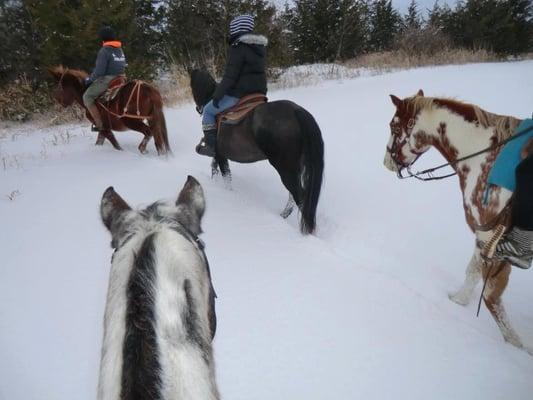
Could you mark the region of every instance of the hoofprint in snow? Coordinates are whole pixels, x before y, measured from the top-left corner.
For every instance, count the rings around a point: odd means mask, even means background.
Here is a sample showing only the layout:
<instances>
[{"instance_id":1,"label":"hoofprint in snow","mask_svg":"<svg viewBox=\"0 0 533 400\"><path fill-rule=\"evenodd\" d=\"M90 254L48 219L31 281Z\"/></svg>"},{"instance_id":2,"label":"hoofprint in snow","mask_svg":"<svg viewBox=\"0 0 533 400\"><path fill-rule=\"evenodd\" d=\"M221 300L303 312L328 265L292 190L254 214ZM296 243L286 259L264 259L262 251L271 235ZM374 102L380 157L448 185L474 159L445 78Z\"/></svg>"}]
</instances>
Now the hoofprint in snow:
<instances>
[{"instance_id":1,"label":"hoofprint in snow","mask_svg":"<svg viewBox=\"0 0 533 400\"><path fill-rule=\"evenodd\" d=\"M47 128L12 136L12 130L0 132L0 159L14 160L0 174L0 205L2 265L0 272L0 374L0 399L95 399L102 337L102 324L111 253L108 236L99 219L98 206L103 190L111 184L132 203L149 203L157 198L173 198L187 174L196 176L206 191L207 209L203 225L217 295L218 329L214 344L218 383L222 398L241 399L303 398L428 399L531 399L533 361L527 353L505 344L487 309L475 319L475 304L462 308L447 299L447 292L461 285L474 238L464 223L461 195L456 179L432 183L399 181L382 166L383 150L390 134L388 124L395 110L388 95L409 96L421 88L430 96L453 96L499 114L528 117L533 99L531 70L533 62L522 62L422 69L269 93L271 99L289 98L304 106L316 117L325 139L325 181L319 206L317 236L303 237L298 232L296 214L284 221L278 214L286 196L273 169L262 163L247 165L233 164L233 191L210 177L209 161L192 152L201 132L199 119L192 105L165 110L174 158L158 158L151 147L148 156L137 155L138 134L128 132L119 135L126 151L118 152L107 146L96 148L87 126ZM530 306L533 277L529 271L513 271L505 297L510 319L526 345L533 344L533 317ZM443 162L439 154L431 150L415 165L420 169ZM67 130L74 132L65 140L57 139Z\"/></svg>"}]
</instances>

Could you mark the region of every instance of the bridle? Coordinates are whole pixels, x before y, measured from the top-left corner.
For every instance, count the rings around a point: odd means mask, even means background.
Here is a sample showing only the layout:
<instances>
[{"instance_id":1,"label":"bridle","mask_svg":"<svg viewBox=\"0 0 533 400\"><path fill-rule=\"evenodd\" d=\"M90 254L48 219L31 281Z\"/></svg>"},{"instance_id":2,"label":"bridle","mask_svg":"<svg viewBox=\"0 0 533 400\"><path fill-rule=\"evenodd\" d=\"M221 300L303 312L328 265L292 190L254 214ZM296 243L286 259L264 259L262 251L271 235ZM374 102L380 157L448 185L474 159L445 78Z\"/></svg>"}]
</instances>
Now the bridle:
<instances>
[{"instance_id":1,"label":"bridle","mask_svg":"<svg viewBox=\"0 0 533 400\"><path fill-rule=\"evenodd\" d=\"M415 118L410 118L405 127L405 135L400 141L398 139L402 133L402 125L399 117L395 116L390 124L391 128L391 133L394 138L394 140L391 147L387 146L386 149L396 166L398 179L404 179L412 177L418 178L416 172L414 175L411 171L410 168L418 159L423 153L418 151L411 146L411 138L415 124ZM410 153L416 156L413 161L407 164L401 160L401 156L402 148L407 144ZM408 175L403 175L402 171L407 171Z\"/></svg>"},{"instance_id":2,"label":"bridle","mask_svg":"<svg viewBox=\"0 0 533 400\"><path fill-rule=\"evenodd\" d=\"M410 167L414 164L423 153L418 152L411 147L410 140L415 122L414 118L410 118L406 126L406 136L400 141L394 140L391 147L387 146L387 151L391 157L397 168L397 177L400 179L414 178L423 181L439 180L458 175L456 170L448 174L436 176L433 175L434 172L443 168L450 166L452 167L461 162L491 151L503 146L509 142L518 138L533 130L533 126L524 129L506 139L478 151L446 163L431 168L416 172L412 172ZM407 165L401 161L399 157L404 144L408 144L410 152L416 155L415 159ZM395 122L391 122L391 133L396 138L402 133L402 127L400 122ZM404 169L408 175L401 174Z\"/></svg>"}]
</instances>

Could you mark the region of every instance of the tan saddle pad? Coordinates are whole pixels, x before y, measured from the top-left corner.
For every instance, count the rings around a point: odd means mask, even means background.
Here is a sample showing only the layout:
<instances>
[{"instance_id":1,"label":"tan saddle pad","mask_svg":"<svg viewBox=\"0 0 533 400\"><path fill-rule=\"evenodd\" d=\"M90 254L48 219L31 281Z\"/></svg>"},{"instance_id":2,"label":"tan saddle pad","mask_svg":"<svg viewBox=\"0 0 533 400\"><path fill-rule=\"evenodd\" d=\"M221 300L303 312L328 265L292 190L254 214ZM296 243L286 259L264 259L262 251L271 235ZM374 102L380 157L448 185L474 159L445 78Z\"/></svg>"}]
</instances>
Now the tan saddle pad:
<instances>
[{"instance_id":1,"label":"tan saddle pad","mask_svg":"<svg viewBox=\"0 0 533 400\"><path fill-rule=\"evenodd\" d=\"M99 100L105 102L109 102L113 100L117 95L122 87L124 87L127 83L126 76L120 75L111 80L106 91L99 96Z\"/></svg>"},{"instance_id":2,"label":"tan saddle pad","mask_svg":"<svg viewBox=\"0 0 533 400\"><path fill-rule=\"evenodd\" d=\"M255 93L242 97L236 105L217 115L216 119L217 121L217 126L220 128L221 123L237 124L243 120L245 116L253 110L258 106L267 102L268 100L264 94L260 93Z\"/></svg>"}]
</instances>

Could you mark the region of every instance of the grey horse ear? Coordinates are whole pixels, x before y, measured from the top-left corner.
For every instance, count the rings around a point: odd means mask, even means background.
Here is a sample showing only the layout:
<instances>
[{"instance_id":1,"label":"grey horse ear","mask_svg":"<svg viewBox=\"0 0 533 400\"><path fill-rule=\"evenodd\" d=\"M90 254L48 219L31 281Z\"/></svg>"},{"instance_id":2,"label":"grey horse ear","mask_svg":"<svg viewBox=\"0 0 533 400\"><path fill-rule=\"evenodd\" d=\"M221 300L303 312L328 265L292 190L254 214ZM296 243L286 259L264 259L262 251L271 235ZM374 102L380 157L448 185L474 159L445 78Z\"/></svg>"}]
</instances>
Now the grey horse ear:
<instances>
[{"instance_id":1,"label":"grey horse ear","mask_svg":"<svg viewBox=\"0 0 533 400\"><path fill-rule=\"evenodd\" d=\"M200 218L202 217L205 211L205 198L202 186L200 184L195 178L189 175L182 189L179 194L176 205L180 206L181 205L186 207L193 212Z\"/></svg>"},{"instance_id":2,"label":"grey horse ear","mask_svg":"<svg viewBox=\"0 0 533 400\"><path fill-rule=\"evenodd\" d=\"M107 229L111 231L112 226L114 221L125 211L131 210L131 208L125 201L121 196L116 193L113 187L108 187L104 193L102 197L100 208L101 217L103 222Z\"/></svg>"},{"instance_id":3,"label":"grey horse ear","mask_svg":"<svg viewBox=\"0 0 533 400\"><path fill-rule=\"evenodd\" d=\"M419 89L418 93L417 91L417 96L422 96L423 98L424 94L424 93L422 89Z\"/></svg>"},{"instance_id":4,"label":"grey horse ear","mask_svg":"<svg viewBox=\"0 0 533 400\"><path fill-rule=\"evenodd\" d=\"M392 101L393 104L397 107L401 106L402 100L396 96L391 94L390 97Z\"/></svg>"}]
</instances>

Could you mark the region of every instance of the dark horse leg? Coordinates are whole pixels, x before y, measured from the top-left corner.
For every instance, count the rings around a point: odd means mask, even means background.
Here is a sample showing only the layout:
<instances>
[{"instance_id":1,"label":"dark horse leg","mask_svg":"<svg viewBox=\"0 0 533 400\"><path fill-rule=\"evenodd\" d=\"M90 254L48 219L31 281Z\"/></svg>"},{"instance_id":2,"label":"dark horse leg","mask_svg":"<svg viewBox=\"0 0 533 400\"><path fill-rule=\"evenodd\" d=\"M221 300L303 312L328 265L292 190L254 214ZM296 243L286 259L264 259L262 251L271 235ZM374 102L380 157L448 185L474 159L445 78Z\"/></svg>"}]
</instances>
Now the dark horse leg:
<instances>
[{"instance_id":1,"label":"dark horse leg","mask_svg":"<svg viewBox=\"0 0 533 400\"><path fill-rule=\"evenodd\" d=\"M212 177L219 174L219 169L225 183L227 187L231 187L231 172L228 160L220 155L216 155L213 159L211 165L212 173Z\"/></svg>"},{"instance_id":2,"label":"dark horse leg","mask_svg":"<svg viewBox=\"0 0 533 400\"><path fill-rule=\"evenodd\" d=\"M300 172L298 167L292 166L293 167L287 165L285 166L276 165L271 162L271 163L276 169L280 175L282 182L289 192L289 199L281 215L283 218L287 218L291 213L293 209L293 205L296 204L299 208L301 205L301 190L299 182L300 176Z\"/></svg>"},{"instance_id":3,"label":"dark horse leg","mask_svg":"<svg viewBox=\"0 0 533 400\"><path fill-rule=\"evenodd\" d=\"M281 217L285 219L289 217L292 213L294 209L295 204L296 204L294 199L291 193L289 193L289 197L287 202L283 210L280 214Z\"/></svg>"}]
</instances>

